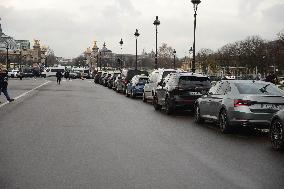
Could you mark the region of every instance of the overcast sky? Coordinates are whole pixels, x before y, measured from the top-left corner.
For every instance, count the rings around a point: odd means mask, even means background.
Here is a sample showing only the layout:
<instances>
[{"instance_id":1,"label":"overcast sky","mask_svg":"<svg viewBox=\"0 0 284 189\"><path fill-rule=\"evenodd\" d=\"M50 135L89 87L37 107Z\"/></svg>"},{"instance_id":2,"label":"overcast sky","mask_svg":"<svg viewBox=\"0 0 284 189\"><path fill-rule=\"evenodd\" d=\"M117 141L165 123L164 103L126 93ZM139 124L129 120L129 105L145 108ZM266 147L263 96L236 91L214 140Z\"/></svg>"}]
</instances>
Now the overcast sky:
<instances>
[{"instance_id":1,"label":"overcast sky","mask_svg":"<svg viewBox=\"0 0 284 189\"><path fill-rule=\"evenodd\" d=\"M188 51L193 41L193 7L190 0L0 0L0 13L2 28L5 34L9 35L17 39L39 39L43 44L51 47L57 56L70 57L75 57L81 54L87 47L92 46L93 40L97 40L101 49L103 42L106 42L107 47L116 53L120 53L119 41L121 37L124 42L123 49L123 53L130 53L135 54L135 39L134 34L136 27L139 31L140 35L138 39L138 52L140 53L144 49L148 52L155 48L155 28L153 22L158 14L161 24L158 28L158 46L163 42L176 49L178 57L188 55ZM232 42L244 39L248 36L254 35L258 35L264 39L269 40L275 39L277 33L284 29L284 0L200 0L202 1L198 8L197 23L197 37L196 46L197 50L201 48L209 48L216 50L226 44Z\"/></svg>"}]
</instances>

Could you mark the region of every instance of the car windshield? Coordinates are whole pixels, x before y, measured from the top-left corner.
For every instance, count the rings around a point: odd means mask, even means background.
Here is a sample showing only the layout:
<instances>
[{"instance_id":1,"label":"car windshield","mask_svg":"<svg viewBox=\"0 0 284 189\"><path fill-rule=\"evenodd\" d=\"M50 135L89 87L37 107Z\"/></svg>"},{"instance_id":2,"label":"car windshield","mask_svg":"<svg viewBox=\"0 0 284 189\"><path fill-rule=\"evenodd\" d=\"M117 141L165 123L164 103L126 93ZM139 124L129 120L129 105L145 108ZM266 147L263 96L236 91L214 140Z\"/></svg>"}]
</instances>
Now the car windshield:
<instances>
[{"instance_id":1,"label":"car windshield","mask_svg":"<svg viewBox=\"0 0 284 189\"><path fill-rule=\"evenodd\" d=\"M172 70L174 71L164 71L162 77L163 78L165 78L168 74L172 73L176 73L176 71Z\"/></svg>"},{"instance_id":2,"label":"car windshield","mask_svg":"<svg viewBox=\"0 0 284 189\"><path fill-rule=\"evenodd\" d=\"M262 83L235 83L235 85L237 88L240 94L257 94L274 95L278 95L283 96L284 94L284 92L276 87L276 86L272 84Z\"/></svg>"},{"instance_id":3,"label":"car windshield","mask_svg":"<svg viewBox=\"0 0 284 189\"><path fill-rule=\"evenodd\" d=\"M148 78L139 78L139 83L141 84L145 84L148 80Z\"/></svg>"},{"instance_id":4,"label":"car windshield","mask_svg":"<svg viewBox=\"0 0 284 189\"><path fill-rule=\"evenodd\" d=\"M210 86L210 81L208 77L204 77L188 76L181 76L179 79L179 85L185 85L194 86L198 85L203 86Z\"/></svg>"}]
</instances>

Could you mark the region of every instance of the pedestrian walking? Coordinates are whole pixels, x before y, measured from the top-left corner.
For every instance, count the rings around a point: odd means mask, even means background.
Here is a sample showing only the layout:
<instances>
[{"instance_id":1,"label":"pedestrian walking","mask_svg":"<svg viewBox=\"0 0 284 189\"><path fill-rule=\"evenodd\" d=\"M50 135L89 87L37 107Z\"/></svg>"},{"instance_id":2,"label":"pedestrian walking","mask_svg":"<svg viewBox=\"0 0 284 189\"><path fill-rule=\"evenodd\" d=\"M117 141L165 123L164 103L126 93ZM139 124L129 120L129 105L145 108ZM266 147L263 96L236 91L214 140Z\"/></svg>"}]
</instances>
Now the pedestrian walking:
<instances>
[{"instance_id":1,"label":"pedestrian walking","mask_svg":"<svg viewBox=\"0 0 284 189\"><path fill-rule=\"evenodd\" d=\"M3 69L0 66L0 95L2 91L4 95L9 102L11 102L15 100L12 98L10 98L8 91L8 71Z\"/></svg>"},{"instance_id":2,"label":"pedestrian walking","mask_svg":"<svg viewBox=\"0 0 284 189\"><path fill-rule=\"evenodd\" d=\"M62 74L59 70L58 70L56 74L57 80L57 82L60 86L61 79L63 75Z\"/></svg>"}]
</instances>

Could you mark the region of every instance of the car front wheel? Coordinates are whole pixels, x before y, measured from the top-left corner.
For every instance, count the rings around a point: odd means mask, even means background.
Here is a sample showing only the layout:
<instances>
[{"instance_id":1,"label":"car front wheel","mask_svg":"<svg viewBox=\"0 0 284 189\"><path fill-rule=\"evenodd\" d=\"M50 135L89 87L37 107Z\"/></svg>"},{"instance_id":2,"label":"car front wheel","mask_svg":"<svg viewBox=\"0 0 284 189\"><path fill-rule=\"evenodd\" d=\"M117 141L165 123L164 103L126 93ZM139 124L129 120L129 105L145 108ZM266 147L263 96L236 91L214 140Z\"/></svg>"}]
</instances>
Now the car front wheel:
<instances>
[{"instance_id":1,"label":"car front wheel","mask_svg":"<svg viewBox=\"0 0 284 189\"><path fill-rule=\"evenodd\" d=\"M155 95L153 101L153 105L155 109L156 110L160 110L161 109L161 105L158 104L158 99Z\"/></svg>"},{"instance_id":2,"label":"car front wheel","mask_svg":"<svg viewBox=\"0 0 284 189\"><path fill-rule=\"evenodd\" d=\"M200 109L199 105L196 105L195 110L195 115L194 113L195 117L194 115L195 121L197 123L202 123L205 121L203 120L205 119L201 118Z\"/></svg>"},{"instance_id":3,"label":"car front wheel","mask_svg":"<svg viewBox=\"0 0 284 189\"><path fill-rule=\"evenodd\" d=\"M142 97L143 101L143 102L147 102L147 99L145 95L145 91L143 94L143 99Z\"/></svg>"},{"instance_id":4,"label":"car front wheel","mask_svg":"<svg viewBox=\"0 0 284 189\"><path fill-rule=\"evenodd\" d=\"M272 147L276 150L278 150L283 149L284 145L283 130L284 125L283 124L280 119L275 119L274 121L273 119L270 129L270 138L272 145Z\"/></svg>"}]
</instances>

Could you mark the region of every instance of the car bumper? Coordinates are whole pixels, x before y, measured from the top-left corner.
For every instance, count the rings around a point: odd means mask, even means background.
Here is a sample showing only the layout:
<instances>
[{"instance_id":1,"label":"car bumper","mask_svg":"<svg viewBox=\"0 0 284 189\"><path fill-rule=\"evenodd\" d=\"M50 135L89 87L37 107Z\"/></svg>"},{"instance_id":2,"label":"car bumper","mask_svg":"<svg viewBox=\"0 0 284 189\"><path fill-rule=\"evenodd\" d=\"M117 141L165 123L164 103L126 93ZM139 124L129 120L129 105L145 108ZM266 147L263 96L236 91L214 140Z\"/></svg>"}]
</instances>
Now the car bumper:
<instances>
[{"instance_id":1,"label":"car bumper","mask_svg":"<svg viewBox=\"0 0 284 189\"><path fill-rule=\"evenodd\" d=\"M173 99L174 104L176 108L185 109L193 109L196 101L199 97L200 96L188 97L183 97L175 96Z\"/></svg>"},{"instance_id":2,"label":"car bumper","mask_svg":"<svg viewBox=\"0 0 284 189\"><path fill-rule=\"evenodd\" d=\"M235 110L234 111L230 111L229 110L230 114L228 114L229 120L231 125L238 125L246 127L251 127L249 126L260 128L268 128L270 123L270 121L273 115L273 113L254 113L249 111L245 111Z\"/></svg>"}]
</instances>

